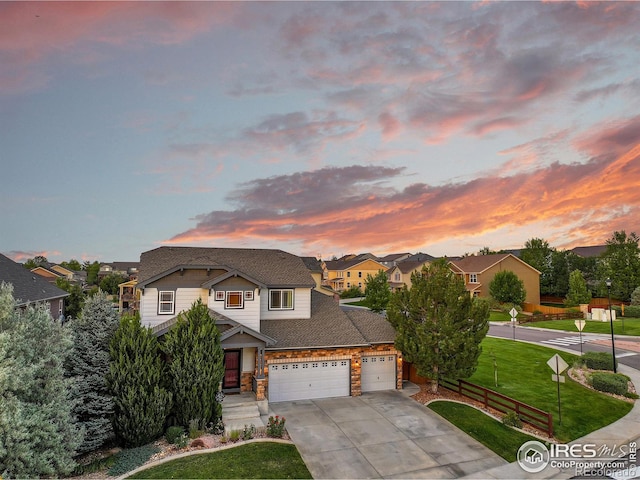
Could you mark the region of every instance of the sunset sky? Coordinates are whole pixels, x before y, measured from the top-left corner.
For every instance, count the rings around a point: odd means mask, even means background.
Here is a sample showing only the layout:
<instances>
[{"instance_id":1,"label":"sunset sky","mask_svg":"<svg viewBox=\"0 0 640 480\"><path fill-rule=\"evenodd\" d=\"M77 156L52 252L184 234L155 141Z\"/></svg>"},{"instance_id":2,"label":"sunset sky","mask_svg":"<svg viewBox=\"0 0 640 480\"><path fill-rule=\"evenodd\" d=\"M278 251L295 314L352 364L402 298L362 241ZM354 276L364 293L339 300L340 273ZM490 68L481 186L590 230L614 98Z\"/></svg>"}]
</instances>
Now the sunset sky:
<instances>
[{"instance_id":1,"label":"sunset sky","mask_svg":"<svg viewBox=\"0 0 640 480\"><path fill-rule=\"evenodd\" d=\"M40 254L55 262L66 260L137 261L141 252L163 245L278 248L300 255L329 257L352 253L425 252L435 256L474 253L483 248L521 248L530 237L544 238L556 248L602 244L617 230L640 233L640 2L422 2L114 2L0 2L0 252L19 262Z\"/></svg>"}]
</instances>

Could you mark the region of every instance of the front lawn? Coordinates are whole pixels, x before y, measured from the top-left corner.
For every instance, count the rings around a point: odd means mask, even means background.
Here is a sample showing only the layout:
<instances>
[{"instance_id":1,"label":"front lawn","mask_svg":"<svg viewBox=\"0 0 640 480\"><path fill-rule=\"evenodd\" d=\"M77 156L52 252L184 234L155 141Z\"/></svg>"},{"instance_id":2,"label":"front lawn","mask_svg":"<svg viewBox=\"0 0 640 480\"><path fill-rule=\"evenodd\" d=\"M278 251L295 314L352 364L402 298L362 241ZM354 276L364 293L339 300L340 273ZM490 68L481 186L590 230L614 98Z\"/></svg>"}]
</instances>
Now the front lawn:
<instances>
[{"instance_id":1,"label":"front lawn","mask_svg":"<svg viewBox=\"0 0 640 480\"><path fill-rule=\"evenodd\" d=\"M232 448L210 453L193 455L168 462L139 472L127 478L146 479L169 479L173 478L188 479L283 479L287 478L302 479L308 479L312 478L295 445L272 442L258 442L242 445Z\"/></svg>"},{"instance_id":2,"label":"front lawn","mask_svg":"<svg viewBox=\"0 0 640 480\"><path fill-rule=\"evenodd\" d=\"M624 333L623 330L623 320L619 316L614 322L614 334L619 335L631 335L636 336L640 335L640 319L636 318L624 318ZM578 332L575 324L575 320L552 320L550 321L531 322L523 325L533 327L567 331L574 332ZM605 322L590 320L586 320L583 333L611 334L611 328L609 320Z\"/></svg>"},{"instance_id":3,"label":"front lawn","mask_svg":"<svg viewBox=\"0 0 640 480\"><path fill-rule=\"evenodd\" d=\"M537 439L507 426L470 406L454 402L444 401L435 401L430 403L428 407L455 425L459 428L509 462L516 462L517 452L521 445L528 441Z\"/></svg>"},{"instance_id":4,"label":"front lawn","mask_svg":"<svg viewBox=\"0 0 640 480\"><path fill-rule=\"evenodd\" d=\"M560 423L558 414L557 385L551 378L553 372L546 363L557 352L571 367L578 356L545 347L510 340L487 337L482 344L483 351L480 357L477 370L469 381L501 393L550 413L554 419L554 436L564 442L571 441L612 423L627 414L634 405L591 390L568 378L565 383L560 384L562 423ZM494 376L493 355L498 367L498 386L495 385Z\"/></svg>"}]
</instances>

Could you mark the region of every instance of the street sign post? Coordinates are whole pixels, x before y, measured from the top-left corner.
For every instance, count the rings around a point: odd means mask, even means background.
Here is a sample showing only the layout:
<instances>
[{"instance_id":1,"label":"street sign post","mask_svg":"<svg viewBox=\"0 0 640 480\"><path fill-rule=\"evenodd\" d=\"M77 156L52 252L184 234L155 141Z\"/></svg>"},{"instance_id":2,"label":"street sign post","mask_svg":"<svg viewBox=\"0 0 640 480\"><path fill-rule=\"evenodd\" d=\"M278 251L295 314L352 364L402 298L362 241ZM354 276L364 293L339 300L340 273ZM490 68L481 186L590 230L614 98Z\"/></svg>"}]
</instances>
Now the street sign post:
<instances>
[{"instance_id":1,"label":"street sign post","mask_svg":"<svg viewBox=\"0 0 640 480\"><path fill-rule=\"evenodd\" d=\"M510 311L511 320L513 333L513 339L515 342L515 335L516 323L518 312L515 308L514 306Z\"/></svg>"},{"instance_id":2,"label":"street sign post","mask_svg":"<svg viewBox=\"0 0 640 480\"><path fill-rule=\"evenodd\" d=\"M582 341L582 337L581 333L586 323L584 319L579 319L574 321L575 325L579 332L580 340L580 346L581 356L583 353Z\"/></svg>"},{"instance_id":3,"label":"street sign post","mask_svg":"<svg viewBox=\"0 0 640 480\"><path fill-rule=\"evenodd\" d=\"M547 364L554 372L551 379L557 383L558 412L559 414L559 422L561 425L561 412L560 389L560 383L564 383L565 377L560 374L568 368L568 364L556 353L547 363Z\"/></svg>"}]
</instances>

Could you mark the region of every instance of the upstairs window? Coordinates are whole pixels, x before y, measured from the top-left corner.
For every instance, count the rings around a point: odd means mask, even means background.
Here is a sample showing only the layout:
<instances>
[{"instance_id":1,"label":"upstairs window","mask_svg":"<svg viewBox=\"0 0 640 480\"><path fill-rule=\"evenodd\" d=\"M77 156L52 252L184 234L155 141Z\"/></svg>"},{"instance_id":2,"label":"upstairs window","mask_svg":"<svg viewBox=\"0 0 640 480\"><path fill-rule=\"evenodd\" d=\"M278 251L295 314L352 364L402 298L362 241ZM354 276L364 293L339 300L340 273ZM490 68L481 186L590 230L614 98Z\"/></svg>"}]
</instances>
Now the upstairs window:
<instances>
[{"instance_id":1,"label":"upstairs window","mask_svg":"<svg viewBox=\"0 0 640 480\"><path fill-rule=\"evenodd\" d=\"M243 291L227 291L226 294L225 305L225 309L239 309L243 308Z\"/></svg>"},{"instance_id":2,"label":"upstairs window","mask_svg":"<svg viewBox=\"0 0 640 480\"><path fill-rule=\"evenodd\" d=\"M362 278L362 273L360 270L358 273L358 278Z\"/></svg>"},{"instance_id":3,"label":"upstairs window","mask_svg":"<svg viewBox=\"0 0 640 480\"><path fill-rule=\"evenodd\" d=\"M289 289L283 289L281 290L270 290L269 301L269 310L293 310L293 290Z\"/></svg>"},{"instance_id":4,"label":"upstairs window","mask_svg":"<svg viewBox=\"0 0 640 480\"><path fill-rule=\"evenodd\" d=\"M396 272L394 278L396 282L400 282L401 280L401 274L398 272Z\"/></svg>"},{"instance_id":5,"label":"upstairs window","mask_svg":"<svg viewBox=\"0 0 640 480\"><path fill-rule=\"evenodd\" d=\"M478 283L477 278L477 274L473 273L469 275L469 283Z\"/></svg>"},{"instance_id":6,"label":"upstairs window","mask_svg":"<svg viewBox=\"0 0 640 480\"><path fill-rule=\"evenodd\" d=\"M175 291L160 291L158 299L158 314L174 314L175 304Z\"/></svg>"}]
</instances>

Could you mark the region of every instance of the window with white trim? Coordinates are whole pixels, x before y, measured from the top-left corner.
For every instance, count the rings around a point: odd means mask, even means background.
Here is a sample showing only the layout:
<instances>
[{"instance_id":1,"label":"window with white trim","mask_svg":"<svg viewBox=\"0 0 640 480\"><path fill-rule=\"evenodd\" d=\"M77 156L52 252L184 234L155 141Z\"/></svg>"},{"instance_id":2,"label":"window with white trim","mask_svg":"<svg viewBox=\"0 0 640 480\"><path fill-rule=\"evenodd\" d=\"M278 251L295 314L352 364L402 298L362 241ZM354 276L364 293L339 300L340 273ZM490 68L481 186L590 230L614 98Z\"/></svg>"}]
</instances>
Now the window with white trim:
<instances>
[{"instance_id":1,"label":"window with white trim","mask_svg":"<svg viewBox=\"0 0 640 480\"><path fill-rule=\"evenodd\" d=\"M254 298L254 291L252 290L248 290L244 292L244 299L250 301L252 301Z\"/></svg>"},{"instance_id":2,"label":"window with white trim","mask_svg":"<svg viewBox=\"0 0 640 480\"><path fill-rule=\"evenodd\" d=\"M243 309L243 291L227 291L225 301L225 309Z\"/></svg>"},{"instance_id":3,"label":"window with white trim","mask_svg":"<svg viewBox=\"0 0 640 480\"><path fill-rule=\"evenodd\" d=\"M269 291L269 310L293 310L293 289L275 289Z\"/></svg>"},{"instance_id":4,"label":"window with white trim","mask_svg":"<svg viewBox=\"0 0 640 480\"><path fill-rule=\"evenodd\" d=\"M401 276L400 272L395 272L394 280L397 282L400 282L401 280Z\"/></svg>"},{"instance_id":5,"label":"window with white trim","mask_svg":"<svg viewBox=\"0 0 640 480\"><path fill-rule=\"evenodd\" d=\"M225 299L225 292L222 290L216 290L215 293L215 300L218 301L224 301Z\"/></svg>"},{"instance_id":6,"label":"window with white trim","mask_svg":"<svg viewBox=\"0 0 640 480\"><path fill-rule=\"evenodd\" d=\"M175 304L175 291L160 291L158 298L158 314L174 314Z\"/></svg>"},{"instance_id":7,"label":"window with white trim","mask_svg":"<svg viewBox=\"0 0 640 480\"><path fill-rule=\"evenodd\" d=\"M473 273L472 273L470 274L469 275L469 283L478 283L477 278L477 274Z\"/></svg>"}]
</instances>

